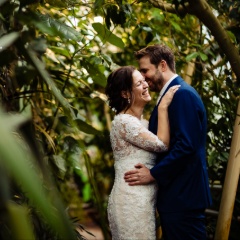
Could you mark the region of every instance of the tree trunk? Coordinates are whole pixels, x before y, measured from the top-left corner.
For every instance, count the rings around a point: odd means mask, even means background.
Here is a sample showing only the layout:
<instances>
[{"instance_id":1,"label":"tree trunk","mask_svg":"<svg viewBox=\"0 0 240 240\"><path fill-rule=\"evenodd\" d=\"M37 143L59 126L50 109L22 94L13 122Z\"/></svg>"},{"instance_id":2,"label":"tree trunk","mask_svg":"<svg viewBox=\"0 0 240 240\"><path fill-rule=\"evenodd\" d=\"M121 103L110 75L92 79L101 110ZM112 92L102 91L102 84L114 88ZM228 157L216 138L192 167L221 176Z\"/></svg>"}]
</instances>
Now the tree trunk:
<instances>
[{"instance_id":1,"label":"tree trunk","mask_svg":"<svg viewBox=\"0 0 240 240\"><path fill-rule=\"evenodd\" d=\"M215 235L215 240L224 240L228 239L231 223L232 215L234 207L235 200L238 183L240 171L240 102L239 100L235 123L229 159L226 173L224 186L221 201L218 220Z\"/></svg>"}]
</instances>

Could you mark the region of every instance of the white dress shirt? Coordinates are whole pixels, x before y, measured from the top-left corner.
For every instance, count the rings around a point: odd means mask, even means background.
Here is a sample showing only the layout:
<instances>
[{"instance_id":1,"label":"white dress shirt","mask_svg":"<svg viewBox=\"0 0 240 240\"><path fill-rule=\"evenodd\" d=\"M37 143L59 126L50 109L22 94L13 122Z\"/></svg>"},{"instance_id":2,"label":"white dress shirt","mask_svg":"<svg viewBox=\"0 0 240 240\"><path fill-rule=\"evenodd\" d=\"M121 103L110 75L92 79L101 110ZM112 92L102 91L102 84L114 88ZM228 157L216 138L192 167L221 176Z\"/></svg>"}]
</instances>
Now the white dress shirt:
<instances>
[{"instance_id":1,"label":"white dress shirt","mask_svg":"<svg viewBox=\"0 0 240 240\"><path fill-rule=\"evenodd\" d=\"M178 75L179 74L174 74L174 76L168 80L166 84L164 85L159 94L158 98L156 102L157 105L162 96L165 91L169 85Z\"/></svg>"}]
</instances>

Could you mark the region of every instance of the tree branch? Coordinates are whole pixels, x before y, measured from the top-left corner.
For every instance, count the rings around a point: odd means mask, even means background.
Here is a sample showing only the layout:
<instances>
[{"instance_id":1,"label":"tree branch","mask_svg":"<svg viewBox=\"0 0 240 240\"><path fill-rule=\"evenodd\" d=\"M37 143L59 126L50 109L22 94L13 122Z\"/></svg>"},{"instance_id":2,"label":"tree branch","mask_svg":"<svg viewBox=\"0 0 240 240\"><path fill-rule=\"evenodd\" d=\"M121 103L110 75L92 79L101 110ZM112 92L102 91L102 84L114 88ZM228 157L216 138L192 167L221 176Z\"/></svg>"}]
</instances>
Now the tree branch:
<instances>
[{"instance_id":1,"label":"tree branch","mask_svg":"<svg viewBox=\"0 0 240 240\"><path fill-rule=\"evenodd\" d=\"M188 6L189 4L184 5L184 8L181 4L176 10L176 8L174 4L170 4L164 1L160 0L149 0L149 1L153 6L162 10L166 12L167 12L180 15L181 16L185 16L188 12Z\"/></svg>"},{"instance_id":2,"label":"tree branch","mask_svg":"<svg viewBox=\"0 0 240 240\"><path fill-rule=\"evenodd\" d=\"M226 31L222 26L216 17L213 13L208 3L204 0L188 0L188 4L182 5L176 10L175 5L167 3L161 0L149 0L150 3L155 7L167 12L177 14L181 16L187 14L195 15L211 32L215 39L218 43L220 48L222 49L231 65L233 71L236 75L239 82L240 80L240 57L238 53L238 49L234 45L228 35Z\"/></svg>"},{"instance_id":3,"label":"tree branch","mask_svg":"<svg viewBox=\"0 0 240 240\"><path fill-rule=\"evenodd\" d=\"M213 13L210 7L206 1L204 0L189 0L189 9L191 9L191 14L192 14L199 18L199 20L203 22L203 23L211 32L215 39L218 43L221 49L222 49L230 63L233 70L237 77L238 81L240 81L240 57L238 51L238 50L234 45L228 35L226 31L222 26L219 21Z\"/></svg>"}]
</instances>

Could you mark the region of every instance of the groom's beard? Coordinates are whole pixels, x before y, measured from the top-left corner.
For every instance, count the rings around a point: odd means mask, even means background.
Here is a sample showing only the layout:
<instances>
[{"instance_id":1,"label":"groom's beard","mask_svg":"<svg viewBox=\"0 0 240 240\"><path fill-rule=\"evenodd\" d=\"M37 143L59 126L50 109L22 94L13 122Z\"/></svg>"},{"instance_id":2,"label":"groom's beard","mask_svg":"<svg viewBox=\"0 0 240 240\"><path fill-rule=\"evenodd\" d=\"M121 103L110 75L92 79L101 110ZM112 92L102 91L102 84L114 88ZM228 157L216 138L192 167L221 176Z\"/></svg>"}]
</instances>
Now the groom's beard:
<instances>
[{"instance_id":1,"label":"groom's beard","mask_svg":"<svg viewBox=\"0 0 240 240\"><path fill-rule=\"evenodd\" d=\"M155 73L152 77L148 78L145 78L145 79L147 82L149 86L150 91L155 92L160 92L160 91L163 87L164 79L162 73L157 69Z\"/></svg>"}]
</instances>

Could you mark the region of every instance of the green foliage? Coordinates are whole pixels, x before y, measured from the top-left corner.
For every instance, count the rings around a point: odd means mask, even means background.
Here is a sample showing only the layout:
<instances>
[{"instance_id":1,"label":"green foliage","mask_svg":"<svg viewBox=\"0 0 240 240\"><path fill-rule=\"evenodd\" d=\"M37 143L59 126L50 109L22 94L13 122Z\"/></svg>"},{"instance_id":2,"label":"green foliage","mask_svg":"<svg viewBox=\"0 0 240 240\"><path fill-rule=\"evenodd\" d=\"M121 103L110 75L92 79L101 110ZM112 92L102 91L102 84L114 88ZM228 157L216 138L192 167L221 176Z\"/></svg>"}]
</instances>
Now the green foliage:
<instances>
[{"instance_id":1,"label":"green foliage","mask_svg":"<svg viewBox=\"0 0 240 240\"><path fill-rule=\"evenodd\" d=\"M65 215L64 206L69 209L68 213L73 217L78 213L82 213L82 200L95 201L89 194L85 185L89 187L89 183L84 180L83 193L78 187L77 183L72 181L75 173L82 178L86 178L87 174L84 169L84 158L81 153L88 148L88 142L93 138L95 134L101 137L101 126L93 126L94 114L90 112L88 105L93 101L97 101L101 108L105 102L99 98L95 98L98 94L98 89L102 89L105 84L104 68L109 68L112 63L110 57L92 52L91 48L100 44L99 38L91 40L94 34L93 29L87 29L90 25L89 19L81 20L74 24L74 11L72 17L66 7L62 12L57 9L66 6L55 1L49 1L47 5L42 5L37 1L24 1L18 2L6 1L1 10L1 21L0 42L2 47L0 51L1 59L1 74L0 78L2 106L9 112L23 112L30 107L34 131L34 136L38 146L34 146L29 139L29 148L33 148L33 151L41 166L47 165L50 170L44 173L44 178L36 176L31 168L35 163L20 161L20 155L13 149L9 150L5 147L6 153L12 154L11 160L18 157L17 165L10 165L11 161L3 155L3 160L8 161L11 171L10 176L14 178L16 183L21 185L20 190L10 191L19 196L24 192L24 198L21 197L21 204L25 204L31 209L42 214L33 214L34 232L36 238L41 235L43 240L51 235L53 239L59 235L66 239L75 239L69 221ZM59 214L55 213L50 201L41 190L43 186L43 178L48 179L53 178L53 183L46 181L44 187L51 190L51 196L54 200L55 207L59 210ZM67 2L68 9L74 10L73 2ZM65 201L60 209L57 199ZM58 188L62 196L56 194L54 188ZM74 212L70 207L74 205L79 209ZM73 152L71 147L73 140L76 144ZM10 195L6 202L15 197ZM84 216L77 215L79 219L83 220ZM35 224L37 219L43 224ZM76 185L72 190L70 183ZM49 231L49 227L53 228L53 232ZM53 9L50 2L57 8ZM90 96L95 92L94 97ZM10 125L13 121L8 121Z\"/></svg>"},{"instance_id":2,"label":"green foliage","mask_svg":"<svg viewBox=\"0 0 240 240\"><path fill-rule=\"evenodd\" d=\"M123 48L124 46L124 44L120 38L113 34L109 31L100 23L93 23L92 25L95 30L98 34L98 35L102 41L103 42L107 41L112 44L120 48Z\"/></svg>"},{"instance_id":3,"label":"green foliage","mask_svg":"<svg viewBox=\"0 0 240 240\"><path fill-rule=\"evenodd\" d=\"M5 206L9 206L10 201L20 202L23 209L11 204L12 215L19 211L26 220L26 234L34 234L37 239L41 237L55 239L62 230L69 237L72 233L71 225L63 209L67 208L69 217L77 217L83 222L89 218L83 210L85 204L92 206L96 212L95 220L99 222L104 234L104 239L109 239L106 212L106 204L114 177L112 152L109 140L109 121L113 116L105 103L104 87L108 73L119 65L137 65L132 53L147 45L157 43L165 43L175 51L177 72L184 78L188 78L201 95L208 113L208 125L207 154L211 184L223 184L230 147L239 95L239 84L223 52L212 37L208 29L191 15L180 16L155 8L147 1L118 1L90 0L86 1L72 0L65 1L53 0L26 0L22 1L0 0L0 23L0 81L1 105L8 114L20 113L11 118L7 115L2 126L10 140L2 137L2 156L0 165L8 166L8 175L1 174L1 198ZM213 0L208 2L217 15L219 20L228 32L237 49L239 50L239 2ZM10 133L14 126L18 125L25 114L31 119L31 135L28 127L18 133L21 140L17 146L14 138ZM53 220L52 205L56 206L67 228L62 227L63 222ZM12 145L29 149L25 155L32 159L28 161L22 155L22 151L13 152ZM221 191L214 195L214 209L218 210ZM188 1L177 0L166 2L175 4L176 10ZM146 108L145 114L147 119L154 104L155 94L152 102ZM238 191L234 215L239 216L239 191ZM29 209L32 227L28 223L25 208ZM234 227L230 236L235 236L237 231ZM209 228L214 232L214 222ZM0 232L5 232L3 225ZM54 202L59 198L59 203Z\"/></svg>"},{"instance_id":4,"label":"green foliage","mask_svg":"<svg viewBox=\"0 0 240 240\"><path fill-rule=\"evenodd\" d=\"M37 164L36 160L25 144L17 133L13 134L14 129L23 123L23 117L17 115L9 116L1 112L1 127L2 137L0 142L1 154L1 162L0 164L1 170L5 169L8 173L5 177L9 174L19 186L29 200L31 206L38 209L40 213L38 217L43 217L46 221L63 240L69 237L74 238L73 230L71 229L70 224L64 212L62 203L58 200L59 198L57 193L53 188L49 196L44 188L45 183L48 188L52 185L50 180L47 178L44 182L43 178L44 173L39 170ZM33 235L32 226L25 221L27 217L26 210L22 207L18 207L10 203L6 194L2 203L4 207L9 211L10 225L12 225L13 234L16 239L25 236L25 237ZM15 216L19 214L22 215L22 219L18 217L23 222L19 223ZM22 234L18 235L17 233L20 233L20 226L24 227L26 231ZM50 200L51 196L55 198L54 203ZM10 188L6 184L3 188ZM8 238L8 236L4 234L3 238ZM40 173L42 177L38 177ZM8 146L6 149L6 143ZM7 183L7 180L3 181Z\"/></svg>"}]
</instances>

